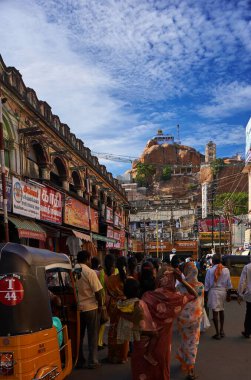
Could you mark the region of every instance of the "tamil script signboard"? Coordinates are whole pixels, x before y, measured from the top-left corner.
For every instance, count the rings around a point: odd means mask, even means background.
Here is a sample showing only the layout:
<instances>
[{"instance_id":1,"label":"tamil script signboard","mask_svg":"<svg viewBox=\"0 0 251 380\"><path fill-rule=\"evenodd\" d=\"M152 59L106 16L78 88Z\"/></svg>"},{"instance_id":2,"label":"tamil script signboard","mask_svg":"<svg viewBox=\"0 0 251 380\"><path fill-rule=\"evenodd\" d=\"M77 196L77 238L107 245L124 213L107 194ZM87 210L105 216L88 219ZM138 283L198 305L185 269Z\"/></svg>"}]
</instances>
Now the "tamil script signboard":
<instances>
[{"instance_id":1,"label":"tamil script signboard","mask_svg":"<svg viewBox=\"0 0 251 380\"><path fill-rule=\"evenodd\" d=\"M40 209L41 187L28 183L21 181L13 176L12 182L13 194L13 212L17 214L37 219L40 219Z\"/></svg>"},{"instance_id":2,"label":"tamil script signboard","mask_svg":"<svg viewBox=\"0 0 251 380\"><path fill-rule=\"evenodd\" d=\"M88 210L88 206L75 199L71 197L67 197L65 201L65 205L64 220L65 223L70 225L84 229L89 229L89 221Z\"/></svg>"},{"instance_id":3,"label":"tamil script signboard","mask_svg":"<svg viewBox=\"0 0 251 380\"><path fill-rule=\"evenodd\" d=\"M41 189L40 210L40 219L44 221L46 221L57 224L62 224L62 193L59 192L49 187L45 187Z\"/></svg>"}]
</instances>

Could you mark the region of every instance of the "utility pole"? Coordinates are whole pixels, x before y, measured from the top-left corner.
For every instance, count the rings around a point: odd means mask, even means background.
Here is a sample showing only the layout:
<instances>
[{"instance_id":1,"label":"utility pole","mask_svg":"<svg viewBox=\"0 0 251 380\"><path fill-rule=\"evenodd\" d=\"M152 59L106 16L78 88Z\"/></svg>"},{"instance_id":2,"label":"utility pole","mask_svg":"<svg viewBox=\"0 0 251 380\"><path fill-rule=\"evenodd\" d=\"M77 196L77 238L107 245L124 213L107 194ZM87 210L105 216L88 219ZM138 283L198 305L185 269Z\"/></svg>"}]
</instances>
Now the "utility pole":
<instances>
[{"instance_id":1,"label":"utility pole","mask_svg":"<svg viewBox=\"0 0 251 380\"><path fill-rule=\"evenodd\" d=\"M212 226L211 231L211 241L212 251L214 248L214 200L215 190L215 186L214 179L215 181L215 176L213 173L212 183L211 200L211 222Z\"/></svg>"},{"instance_id":2,"label":"utility pole","mask_svg":"<svg viewBox=\"0 0 251 380\"><path fill-rule=\"evenodd\" d=\"M9 238L8 217L8 209L7 188L6 178L5 157L4 144L3 123L3 105L7 100L6 98L2 98L1 95L1 88L0 91L0 158L1 170L2 192L3 203L4 225L4 233L5 243L9 242Z\"/></svg>"},{"instance_id":3,"label":"utility pole","mask_svg":"<svg viewBox=\"0 0 251 380\"><path fill-rule=\"evenodd\" d=\"M158 211L156 208L156 246L157 260L159 257L159 251L158 236L158 231L159 233L158 228Z\"/></svg>"}]
</instances>

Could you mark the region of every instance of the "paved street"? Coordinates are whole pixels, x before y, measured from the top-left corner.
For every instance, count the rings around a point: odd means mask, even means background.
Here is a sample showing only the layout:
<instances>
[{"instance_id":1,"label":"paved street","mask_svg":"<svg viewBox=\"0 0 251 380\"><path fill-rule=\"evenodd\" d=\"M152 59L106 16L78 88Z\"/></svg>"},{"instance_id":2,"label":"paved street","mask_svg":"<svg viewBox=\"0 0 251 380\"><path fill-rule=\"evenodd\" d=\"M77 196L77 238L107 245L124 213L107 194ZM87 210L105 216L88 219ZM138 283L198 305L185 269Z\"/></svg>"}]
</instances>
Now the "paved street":
<instances>
[{"instance_id":1,"label":"paved street","mask_svg":"<svg viewBox=\"0 0 251 380\"><path fill-rule=\"evenodd\" d=\"M245 339L239 335L242 330L245 311L245 304L239 305L234 301L226 305L226 323L225 327L226 337L220 341L216 341L210 338L214 332L212 325L206 333L202 334L200 343L196 369L197 374L201 380L228 380L235 379L242 380L247 379L247 374L250 368L250 364L251 340ZM114 365L104 364L99 370L75 370L69 378L69 380L92 380L96 379L109 380L130 380L130 365ZM177 345L177 334L174 330L171 369L171 380L184 380L184 375L180 372L178 363L175 359L175 353ZM106 356L106 349L100 353L100 359Z\"/></svg>"}]
</instances>

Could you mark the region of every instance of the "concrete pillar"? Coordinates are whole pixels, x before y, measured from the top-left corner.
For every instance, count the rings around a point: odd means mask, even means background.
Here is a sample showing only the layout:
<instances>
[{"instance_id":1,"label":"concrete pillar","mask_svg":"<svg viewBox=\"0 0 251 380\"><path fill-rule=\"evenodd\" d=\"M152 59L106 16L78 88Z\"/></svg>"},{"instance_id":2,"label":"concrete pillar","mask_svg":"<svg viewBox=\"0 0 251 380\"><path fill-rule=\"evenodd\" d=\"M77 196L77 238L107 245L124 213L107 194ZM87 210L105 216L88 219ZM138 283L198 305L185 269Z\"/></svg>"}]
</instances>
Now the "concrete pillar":
<instances>
[{"instance_id":1,"label":"concrete pillar","mask_svg":"<svg viewBox=\"0 0 251 380\"><path fill-rule=\"evenodd\" d=\"M69 191L69 182L67 180L63 180L62 182L62 186L64 190Z\"/></svg>"},{"instance_id":2,"label":"concrete pillar","mask_svg":"<svg viewBox=\"0 0 251 380\"><path fill-rule=\"evenodd\" d=\"M77 195L81 197L83 197L83 189L77 189Z\"/></svg>"},{"instance_id":3,"label":"concrete pillar","mask_svg":"<svg viewBox=\"0 0 251 380\"><path fill-rule=\"evenodd\" d=\"M50 180L50 171L49 167L43 167L42 170L42 179Z\"/></svg>"},{"instance_id":4,"label":"concrete pillar","mask_svg":"<svg viewBox=\"0 0 251 380\"><path fill-rule=\"evenodd\" d=\"M249 168L248 173L248 220L251 224L251 168Z\"/></svg>"}]
</instances>

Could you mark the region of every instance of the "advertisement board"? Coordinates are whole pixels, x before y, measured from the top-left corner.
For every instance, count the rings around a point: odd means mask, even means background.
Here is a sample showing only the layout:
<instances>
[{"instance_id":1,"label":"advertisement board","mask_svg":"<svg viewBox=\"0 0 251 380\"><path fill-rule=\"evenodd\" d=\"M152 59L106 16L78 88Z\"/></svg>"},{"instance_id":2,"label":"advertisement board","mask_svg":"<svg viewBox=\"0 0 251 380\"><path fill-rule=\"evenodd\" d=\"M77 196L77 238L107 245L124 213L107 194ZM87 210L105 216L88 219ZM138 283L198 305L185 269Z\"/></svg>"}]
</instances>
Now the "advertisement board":
<instances>
[{"instance_id":1,"label":"advertisement board","mask_svg":"<svg viewBox=\"0 0 251 380\"><path fill-rule=\"evenodd\" d=\"M64 220L65 223L73 226L88 230L89 228L88 206L75 199L71 197L66 197L65 201Z\"/></svg>"},{"instance_id":2,"label":"advertisement board","mask_svg":"<svg viewBox=\"0 0 251 380\"><path fill-rule=\"evenodd\" d=\"M40 210L40 219L44 221L46 221L57 224L62 224L62 193L59 192L49 187L45 187L41 189Z\"/></svg>"},{"instance_id":3,"label":"advertisement board","mask_svg":"<svg viewBox=\"0 0 251 380\"><path fill-rule=\"evenodd\" d=\"M14 213L29 217L36 219L40 219L40 209L41 189L40 187L26 182L21 181L14 177L13 177L12 181L13 197L13 211Z\"/></svg>"},{"instance_id":4,"label":"advertisement board","mask_svg":"<svg viewBox=\"0 0 251 380\"><path fill-rule=\"evenodd\" d=\"M113 227L109 227L108 225L107 230L107 238L114 238ZM113 244L115 243L107 242L106 245L107 248L113 248Z\"/></svg>"},{"instance_id":5,"label":"advertisement board","mask_svg":"<svg viewBox=\"0 0 251 380\"><path fill-rule=\"evenodd\" d=\"M114 215L114 226L119 227L120 225L120 215L116 213Z\"/></svg>"},{"instance_id":6,"label":"advertisement board","mask_svg":"<svg viewBox=\"0 0 251 380\"><path fill-rule=\"evenodd\" d=\"M113 210L111 208L107 207L106 208L106 222L109 223L113 223Z\"/></svg>"},{"instance_id":7,"label":"advertisement board","mask_svg":"<svg viewBox=\"0 0 251 380\"><path fill-rule=\"evenodd\" d=\"M245 156L245 160L246 164L250 162L251 160L251 118L250 118L246 127L246 139Z\"/></svg>"},{"instance_id":8,"label":"advertisement board","mask_svg":"<svg viewBox=\"0 0 251 380\"><path fill-rule=\"evenodd\" d=\"M91 228L92 232L94 232L98 233L99 231L99 220L98 211L95 210L91 208Z\"/></svg>"}]
</instances>

